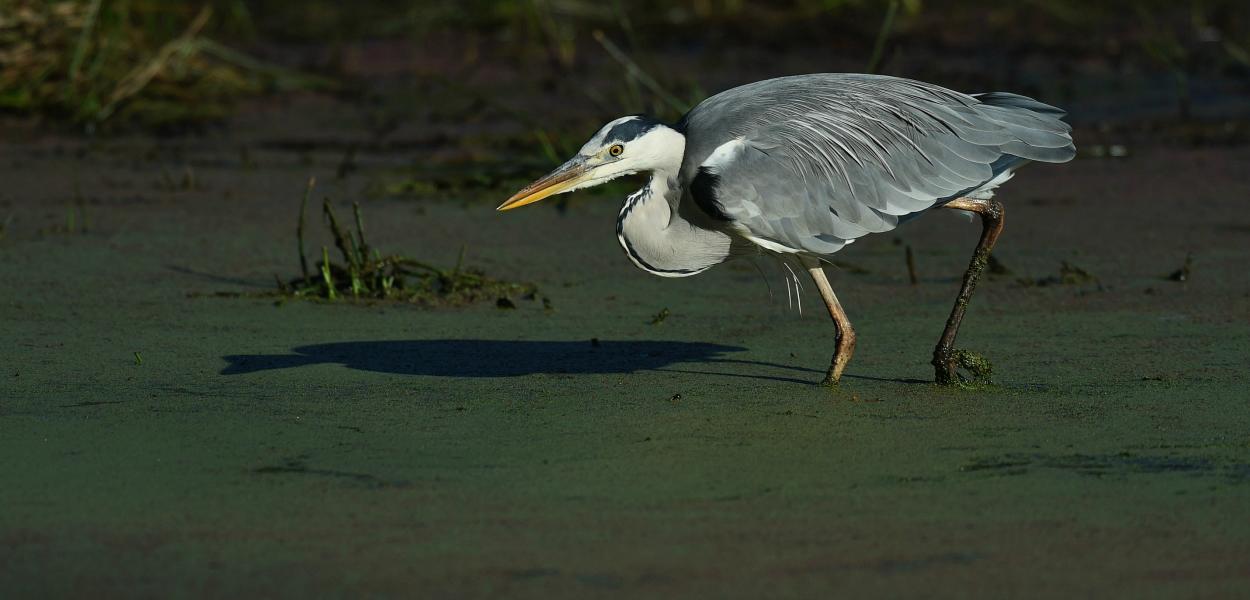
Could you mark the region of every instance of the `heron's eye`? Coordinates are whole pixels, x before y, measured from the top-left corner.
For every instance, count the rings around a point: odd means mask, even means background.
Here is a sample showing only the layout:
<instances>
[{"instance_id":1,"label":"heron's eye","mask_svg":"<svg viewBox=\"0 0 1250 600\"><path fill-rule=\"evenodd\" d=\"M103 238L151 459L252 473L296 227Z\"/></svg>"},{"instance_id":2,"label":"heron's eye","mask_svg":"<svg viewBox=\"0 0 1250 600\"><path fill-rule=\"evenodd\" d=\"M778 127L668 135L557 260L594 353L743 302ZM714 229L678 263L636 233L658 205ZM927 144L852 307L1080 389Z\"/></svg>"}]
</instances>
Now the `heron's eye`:
<instances>
[{"instance_id":1,"label":"heron's eye","mask_svg":"<svg viewBox=\"0 0 1250 600\"><path fill-rule=\"evenodd\" d=\"M611 156L616 157L620 156L623 153L624 149L623 145L619 144L615 144L610 147L608 151Z\"/></svg>"}]
</instances>

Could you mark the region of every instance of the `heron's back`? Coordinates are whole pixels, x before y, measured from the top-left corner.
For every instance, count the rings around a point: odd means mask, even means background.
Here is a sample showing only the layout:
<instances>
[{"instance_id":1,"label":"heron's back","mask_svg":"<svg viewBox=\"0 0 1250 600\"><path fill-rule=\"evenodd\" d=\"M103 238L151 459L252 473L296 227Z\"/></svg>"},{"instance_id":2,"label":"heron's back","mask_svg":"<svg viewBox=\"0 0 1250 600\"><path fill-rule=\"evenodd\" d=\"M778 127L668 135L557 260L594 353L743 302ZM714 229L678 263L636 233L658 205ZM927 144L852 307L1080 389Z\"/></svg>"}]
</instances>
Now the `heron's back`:
<instances>
[{"instance_id":1,"label":"heron's back","mask_svg":"<svg viewBox=\"0 0 1250 600\"><path fill-rule=\"evenodd\" d=\"M891 230L909 217L960 196L985 192L1010 177L1011 170L1028 161L1065 162L1076 154L1068 125L1060 119L1064 111L1023 96L1001 92L967 95L922 82L884 76L852 74L816 74L767 80L724 91L695 106L679 123L687 142L680 176L700 210L756 238L793 251L826 254L867 233Z\"/></svg>"}]
</instances>

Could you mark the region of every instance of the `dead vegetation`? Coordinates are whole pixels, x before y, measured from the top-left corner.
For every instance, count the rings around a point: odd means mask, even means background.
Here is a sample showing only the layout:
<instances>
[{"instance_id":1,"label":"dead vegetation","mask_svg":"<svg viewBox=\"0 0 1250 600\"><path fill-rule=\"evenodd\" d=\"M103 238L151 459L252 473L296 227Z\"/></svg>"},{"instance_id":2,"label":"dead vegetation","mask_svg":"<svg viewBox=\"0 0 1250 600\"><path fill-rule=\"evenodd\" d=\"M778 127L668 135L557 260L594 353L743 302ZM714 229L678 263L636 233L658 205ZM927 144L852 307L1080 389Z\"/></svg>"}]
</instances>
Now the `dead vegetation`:
<instances>
[{"instance_id":1,"label":"dead vegetation","mask_svg":"<svg viewBox=\"0 0 1250 600\"><path fill-rule=\"evenodd\" d=\"M305 250L304 232L308 200L315 186L315 180L310 179L300 210L296 233L301 275L288 280L279 279L277 294L283 298L328 301L397 302L427 306L458 306L492 299L499 308L516 308L515 299L541 301L545 310L551 310L550 299L539 296L533 284L503 281L488 277L481 270L465 266L463 247L455 266L447 269L398 254L385 254L368 244L359 204L353 203L353 224L350 228L341 223L328 198L323 201L321 212L342 262L331 261L329 247L320 247L320 260L310 266Z\"/></svg>"},{"instance_id":2,"label":"dead vegetation","mask_svg":"<svg viewBox=\"0 0 1250 600\"><path fill-rule=\"evenodd\" d=\"M106 122L129 122L143 126L162 127L208 122L226 116L237 99L267 90L328 85L323 81L265 64L205 36L214 19L210 3L196 12L188 11L186 5L145 0L0 0L0 110L51 117L94 127Z\"/></svg>"},{"instance_id":3,"label":"dead vegetation","mask_svg":"<svg viewBox=\"0 0 1250 600\"><path fill-rule=\"evenodd\" d=\"M1171 281L1184 283L1190 280L1192 274L1193 264L1193 259L1192 254L1187 254L1181 267L1166 276L1165 279Z\"/></svg>"},{"instance_id":4,"label":"dead vegetation","mask_svg":"<svg viewBox=\"0 0 1250 600\"><path fill-rule=\"evenodd\" d=\"M1103 286L1099 278L1083 268L1065 260L1061 264L1058 274L1037 278L1028 278L1022 277L1017 279L1017 283L1025 287L1062 285L1067 286L1094 286L1101 290Z\"/></svg>"}]
</instances>

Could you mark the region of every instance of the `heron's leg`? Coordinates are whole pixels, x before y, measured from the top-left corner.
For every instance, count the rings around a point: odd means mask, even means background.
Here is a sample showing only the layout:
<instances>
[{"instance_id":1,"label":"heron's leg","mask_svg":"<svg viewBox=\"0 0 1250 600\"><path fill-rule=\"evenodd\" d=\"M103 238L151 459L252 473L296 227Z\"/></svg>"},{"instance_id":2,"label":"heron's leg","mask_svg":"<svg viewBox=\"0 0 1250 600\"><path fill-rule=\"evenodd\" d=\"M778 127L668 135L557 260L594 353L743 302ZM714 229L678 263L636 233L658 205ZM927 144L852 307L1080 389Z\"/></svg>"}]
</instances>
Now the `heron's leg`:
<instances>
[{"instance_id":1,"label":"heron's leg","mask_svg":"<svg viewBox=\"0 0 1250 600\"><path fill-rule=\"evenodd\" d=\"M956 336L979 276L986 266L993 248L1004 226L1004 209L1000 203L992 199L984 200L965 198L960 198L943 205L947 208L970 211L979 215L982 221L983 230L967 270L963 278L962 285L951 312L942 335L934 351L933 364L935 368L936 382L940 384L951 384L958 381L953 353Z\"/></svg>"},{"instance_id":2,"label":"heron's leg","mask_svg":"<svg viewBox=\"0 0 1250 600\"><path fill-rule=\"evenodd\" d=\"M834 323L836 336L835 351L825 378L822 385L836 385L853 354L856 342L856 335L846 314L839 302L819 262L814 259L804 259L804 264L814 281Z\"/></svg>"}]
</instances>

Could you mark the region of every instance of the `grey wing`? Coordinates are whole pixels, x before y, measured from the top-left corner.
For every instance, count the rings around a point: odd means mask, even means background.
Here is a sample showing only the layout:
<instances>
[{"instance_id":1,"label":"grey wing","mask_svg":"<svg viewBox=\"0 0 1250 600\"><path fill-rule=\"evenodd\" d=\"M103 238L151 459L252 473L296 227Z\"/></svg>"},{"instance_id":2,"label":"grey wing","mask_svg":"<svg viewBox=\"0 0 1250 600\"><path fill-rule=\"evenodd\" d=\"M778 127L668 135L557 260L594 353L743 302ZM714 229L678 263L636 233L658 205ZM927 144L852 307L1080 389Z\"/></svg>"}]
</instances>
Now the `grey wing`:
<instances>
[{"instance_id":1,"label":"grey wing","mask_svg":"<svg viewBox=\"0 0 1250 600\"><path fill-rule=\"evenodd\" d=\"M827 254L866 234L891 230L907 218L957 197L993 187L1010 176L1012 170L1026 161L1064 162L1075 154L1069 126L1060 119L1060 110L1022 96L1002 92L968 96L929 84L884 76L827 74L780 78L737 88L708 99L690 112L679 126L686 131L687 147L681 179L690 183L691 197L705 213L720 218L765 247L776 250Z\"/></svg>"}]
</instances>

